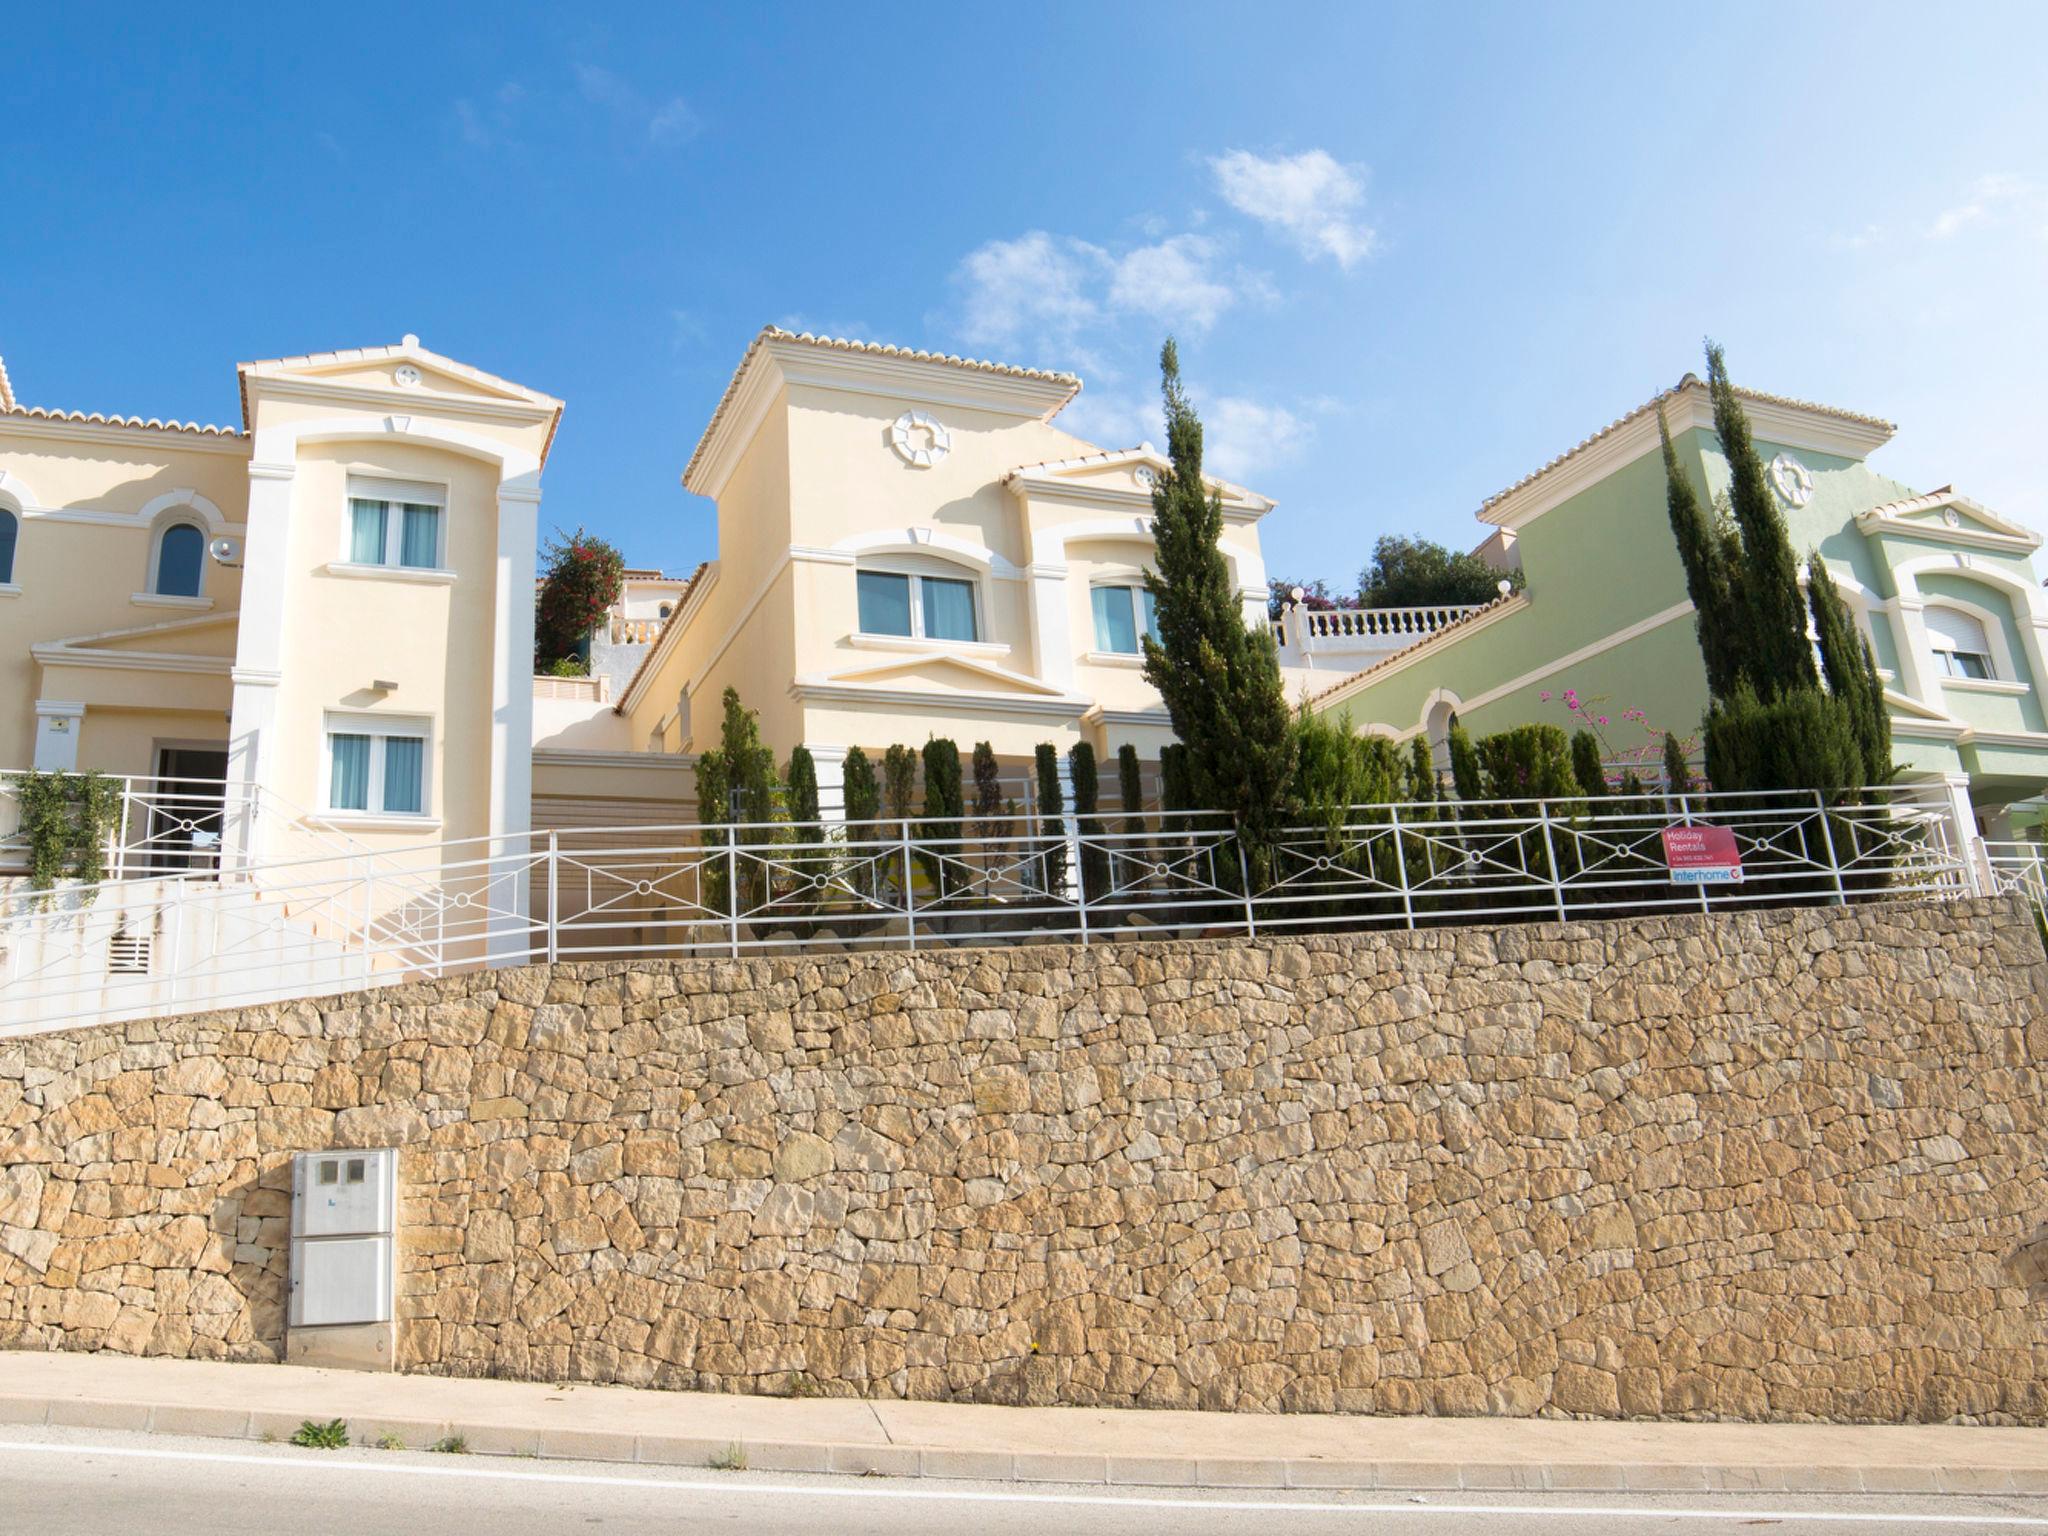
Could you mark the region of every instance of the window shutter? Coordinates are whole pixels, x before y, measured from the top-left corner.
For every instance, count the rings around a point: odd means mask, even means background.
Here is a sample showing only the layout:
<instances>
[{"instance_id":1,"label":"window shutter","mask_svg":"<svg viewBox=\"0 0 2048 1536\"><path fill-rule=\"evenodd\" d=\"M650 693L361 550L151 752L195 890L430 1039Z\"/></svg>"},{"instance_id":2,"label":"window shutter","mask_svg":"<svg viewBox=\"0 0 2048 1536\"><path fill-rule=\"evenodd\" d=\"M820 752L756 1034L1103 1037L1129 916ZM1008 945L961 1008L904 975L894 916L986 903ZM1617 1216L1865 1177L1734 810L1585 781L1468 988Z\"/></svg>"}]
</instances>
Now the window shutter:
<instances>
[{"instance_id":1,"label":"window shutter","mask_svg":"<svg viewBox=\"0 0 2048 1536\"><path fill-rule=\"evenodd\" d=\"M1973 616L1957 609L1929 605L1924 611L1925 622L1936 648L1971 654L1989 655L1990 647L1984 625Z\"/></svg>"}]
</instances>

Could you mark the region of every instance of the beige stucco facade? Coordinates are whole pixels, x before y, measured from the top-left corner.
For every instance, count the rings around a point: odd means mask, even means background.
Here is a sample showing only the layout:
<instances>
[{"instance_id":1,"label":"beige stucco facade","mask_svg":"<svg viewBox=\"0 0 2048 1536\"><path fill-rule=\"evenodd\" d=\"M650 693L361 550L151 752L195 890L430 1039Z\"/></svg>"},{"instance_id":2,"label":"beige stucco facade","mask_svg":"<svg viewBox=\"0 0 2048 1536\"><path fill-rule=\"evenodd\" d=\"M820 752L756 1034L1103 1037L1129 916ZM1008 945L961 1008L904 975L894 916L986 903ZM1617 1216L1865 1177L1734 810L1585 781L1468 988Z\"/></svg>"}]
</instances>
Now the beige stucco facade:
<instances>
[{"instance_id":1,"label":"beige stucco facade","mask_svg":"<svg viewBox=\"0 0 2048 1536\"><path fill-rule=\"evenodd\" d=\"M540 471L561 412L560 402L428 351L409 336L400 345L241 365L242 427L211 428L41 410L0 399L0 516L14 521L14 556L0 594L0 767L90 770L147 780L167 771L169 749L225 755L225 780L255 787L262 814L229 815L222 831L227 857L252 863L341 846L368 850L526 832L531 788L531 598ZM337 805L331 736L412 732L422 743L417 806ZM425 542L381 546L373 559L352 543L352 497L422 511ZM195 528L205 541L194 593L186 593L193 543L182 533L185 576L163 576L174 527Z\"/></svg>"},{"instance_id":2,"label":"beige stucco facade","mask_svg":"<svg viewBox=\"0 0 2048 1536\"><path fill-rule=\"evenodd\" d=\"M1149 446L1109 453L1060 429L1055 417L1081 388L1077 378L768 329L750 347L684 475L686 487L717 501L718 549L614 708L625 726L622 744L637 752L694 754L717 741L723 689L735 687L781 758L801 742L817 755L829 805L843 752L950 736L965 750L986 739L1007 762L1022 763L1042 741L1064 750L1085 738L1106 760L1128 741L1149 761L1171 736L1166 714L1132 652L1112 653L1098 645L1091 591L1101 583L1137 586L1151 559L1151 484L1168 462ZM974 616L971 637L869 632L862 624L858 582L863 570L970 582ZM1263 622L1267 583L1257 524L1274 504L1252 492L1217 482L1225 506L1224 546L1251 622Z\"/></svg>"}]
</instances>

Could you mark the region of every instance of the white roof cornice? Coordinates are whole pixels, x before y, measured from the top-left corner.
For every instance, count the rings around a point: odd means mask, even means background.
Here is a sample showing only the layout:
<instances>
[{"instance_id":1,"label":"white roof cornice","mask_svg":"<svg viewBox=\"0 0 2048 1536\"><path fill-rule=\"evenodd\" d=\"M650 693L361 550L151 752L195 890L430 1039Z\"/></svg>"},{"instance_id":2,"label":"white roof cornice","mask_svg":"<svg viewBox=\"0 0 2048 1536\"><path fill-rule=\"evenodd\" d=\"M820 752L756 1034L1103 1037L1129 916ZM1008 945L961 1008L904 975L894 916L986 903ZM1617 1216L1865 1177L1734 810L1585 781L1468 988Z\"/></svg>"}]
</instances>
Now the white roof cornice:
<instances>
[{"instance_id":1,"label":"white roof cornice","mask_svg":"<svg viewBox=\"0 0 2048 1536\"><path fill-rule=\"evenodd\" d=\"M1693 427L1713 431L1712 401L1706 386L1690 374L1677 385L1596 433L1534 473L1485 501L1477 515L1481 521L1516 530L1627 464L1660 448L1657 420L1660 406L1674 437ZM1740 389L1736 390L1758 440L1859 460L1891 438L1895 426L1878 418L1778 396Z\"/></svg>"},{"instance_id":2,"label":"white roof cornice","mask_svg":"<svg viewBox=\"0 0 2048 1536\"><path fill-rule=\"evenodd\" d=\"M1076 376L878 344L792 333L770 325L755 337L732 377L683 474L682 483L692 492L716 498L780 389L795 384L911 402L964 407L1047 421L1081 390Z\"/></svg>"}]
</instances>

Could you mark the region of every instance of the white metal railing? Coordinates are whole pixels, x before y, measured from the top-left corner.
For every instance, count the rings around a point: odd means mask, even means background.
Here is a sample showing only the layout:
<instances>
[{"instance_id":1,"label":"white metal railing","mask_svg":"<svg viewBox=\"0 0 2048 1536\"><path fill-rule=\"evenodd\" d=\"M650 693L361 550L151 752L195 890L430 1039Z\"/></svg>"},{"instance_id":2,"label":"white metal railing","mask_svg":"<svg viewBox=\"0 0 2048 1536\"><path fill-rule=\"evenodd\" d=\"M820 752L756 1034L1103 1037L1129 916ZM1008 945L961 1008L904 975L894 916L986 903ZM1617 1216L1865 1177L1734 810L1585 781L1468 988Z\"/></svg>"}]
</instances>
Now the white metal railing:
<instances>
[{"instance_id":1,"label":"white metal railing","mask_svg":"<svg viewBox=\"0 0 2048 1536\"><path fill-rule=\"evenodd\" d=\"M228 871L219 880L124 881L17 907L0 925L0 1035L85 1018L120 1018L327 992L496 963L571 958L706 956L1228 934L1554 920L1965 893L1982 888L1943 808L1912 803L1825 807L1817 795L1790 793L1356 806L1254 844L1220 815L1159 813L977 819L568 829L299 859ZM1675 884L1661 834L1679 824L1727 828L1741 857L1739 884Z\"/></svg>"},{"instance_id":2,"label":"white metal railing","mask_svg":"<svg viewBox=\"0 0 2048 1536\"><path fill-rule=\"evenodd\" d=\"M2048 907L2048 844L2030 841L1987 841L1982 845L1993 888L2001 893L2016 892L2029 896L2037 905Z\"/></svg>"}]
</instances>

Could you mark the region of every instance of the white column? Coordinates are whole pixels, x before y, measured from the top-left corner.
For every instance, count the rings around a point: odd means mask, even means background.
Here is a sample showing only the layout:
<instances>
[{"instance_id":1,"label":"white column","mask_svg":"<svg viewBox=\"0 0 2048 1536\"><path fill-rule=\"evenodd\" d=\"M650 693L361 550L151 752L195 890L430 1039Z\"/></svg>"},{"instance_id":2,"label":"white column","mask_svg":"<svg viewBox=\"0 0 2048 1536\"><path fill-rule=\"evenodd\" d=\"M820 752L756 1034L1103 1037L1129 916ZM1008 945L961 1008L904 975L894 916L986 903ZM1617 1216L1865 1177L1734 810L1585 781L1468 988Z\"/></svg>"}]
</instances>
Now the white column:
<instances>
[{"instance_id":1,"label":"white column","mask_svg":"<svg viewBox=\"0 0 2048 1536\"><path fill-rule=\"evenodd\" d=\"M1076 676L1067 588L1068 569L1064 564L1034 562L1028 569L1034 652L1039 680L1070 693Z\"/></svg>"},{"instance_id":2,"label":"white column","mask_svg":"<svg viewBox=\"0 0 2048 1536\"><path fill-rule=\"evenodd\" d=\"M807 744L813 759L817 777L820 821L842 823L845 819L844 766L848 749L843 746Z\"/></svg>"},{"instance_id":3,"label":"white column","mask_svg":"<svg viewBox=\"0 0 2048 1536\"><path fill-rule=\"evenodd\" d=\"M498 493L498 536L495 569L490 772L488 810L492 855L507 854L512 861L504 879L496 881L491 904L497 911L516 914L520 921L493 925L491 949L494 958L525 950L530 942L523 925L529 899L525 860L531 824L534 604L539 489L536 476L526 475L501 483Z\"/></svg>"},{"instance_id":4,"label":"white column","mask_svg":"<svg viewBox=\"0 0 2048 1536\"><path fill-rule=\"evenodd\" d=\"M1985 894L1993 889L1987 855L1977 826L1969 776L1963 773L1944 774L1937 785L1941 803L1948 816L1953 847L1964 863L1968 888L1972 894Z\"/></svg>"},{"instance_id":5,"label":"white column","mask_svg":"<svg viewBox=\"0 0 2048 1536\"><path fill-rule=\"evenodd\" d=\"M78 766L78 748L86 706L82 703L38 699L35 704L36 728L32 768L45 772L75 772Z\"/></svg>"},{"instance_id":6,"label":"white column","mask_svg":"<svg viewBox=\"0 0 2048 1536\"><path fill-rule=\"evenodd\" d=\"M1902 589L1893 606L1899 622L1895 637L1902 690L1910 697L1947 713L1945 699L1938 685L1932 650L1924 618L1924 607L1908 577L1902 580Z\"/></svg>"},{"instance_id":7,"label":"white column","mask_svg":"<svg viewBox=\"0 0 2048 1536\"><path fill-rule=\"evenodd\" d=\"M236 809L223 844L223 863L242 866L265 859L271 840L261 804L261 789L283 793L276 781L281 756L275 739L278 693L283 674L285 619L290 553L295 463L252 460L249 469L249 500L232 696L227 776L230 783L258 786L244 794L229 793Z\"/></svg>"}]
</instances>

